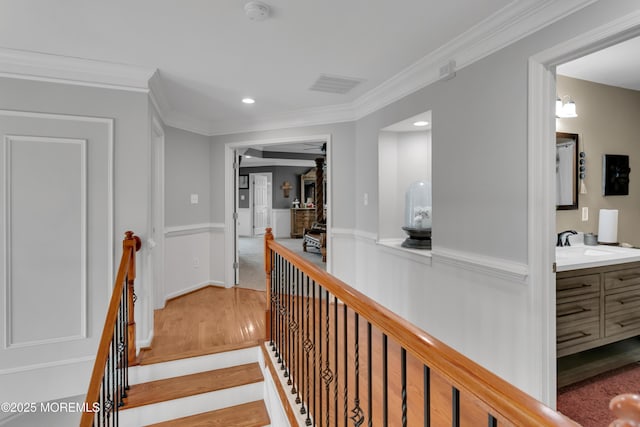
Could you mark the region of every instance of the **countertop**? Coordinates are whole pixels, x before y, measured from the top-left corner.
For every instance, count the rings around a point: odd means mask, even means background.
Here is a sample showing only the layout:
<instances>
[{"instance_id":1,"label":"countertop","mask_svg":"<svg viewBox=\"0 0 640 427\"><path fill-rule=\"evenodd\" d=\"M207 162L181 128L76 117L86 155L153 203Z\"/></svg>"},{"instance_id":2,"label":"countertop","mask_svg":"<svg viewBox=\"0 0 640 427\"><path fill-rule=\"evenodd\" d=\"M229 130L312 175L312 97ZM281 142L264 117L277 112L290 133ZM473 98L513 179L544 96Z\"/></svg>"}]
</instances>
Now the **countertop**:
<instances>
[{"instance_id":1,"label":"countertop","mask_svg":"<svg viewBox=\"0 0 640 427\"><path fill-rule=\"evenodd\" d=\"M640 249L617 246L600 245L592 246L581 244L565 247L556 247L556 270L557 272L619 264L634 262L640 261Z\"/></svg>"}]
</instances>

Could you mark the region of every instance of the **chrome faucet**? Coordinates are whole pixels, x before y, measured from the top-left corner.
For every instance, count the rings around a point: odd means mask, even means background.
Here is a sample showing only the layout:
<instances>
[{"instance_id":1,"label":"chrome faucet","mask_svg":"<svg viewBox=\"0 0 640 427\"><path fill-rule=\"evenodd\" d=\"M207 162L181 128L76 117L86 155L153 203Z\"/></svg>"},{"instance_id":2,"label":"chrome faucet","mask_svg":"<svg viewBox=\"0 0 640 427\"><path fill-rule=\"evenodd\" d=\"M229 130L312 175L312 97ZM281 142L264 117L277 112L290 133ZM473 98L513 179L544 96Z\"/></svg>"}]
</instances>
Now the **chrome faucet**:
<instances>
[{"instance_id":1,"label":"chrome faucet","mask_svg":"<svg viewBox=\"0 0 640 427\"><path fill-rule=\"evenodd\" d=\"M561 247L566 246L570 246L570 242L569 239L570 235L577 235L578 233L574 230L568 230L558 233L557 238L557 242L556 246Z\"/></svg>"}]
</instances>

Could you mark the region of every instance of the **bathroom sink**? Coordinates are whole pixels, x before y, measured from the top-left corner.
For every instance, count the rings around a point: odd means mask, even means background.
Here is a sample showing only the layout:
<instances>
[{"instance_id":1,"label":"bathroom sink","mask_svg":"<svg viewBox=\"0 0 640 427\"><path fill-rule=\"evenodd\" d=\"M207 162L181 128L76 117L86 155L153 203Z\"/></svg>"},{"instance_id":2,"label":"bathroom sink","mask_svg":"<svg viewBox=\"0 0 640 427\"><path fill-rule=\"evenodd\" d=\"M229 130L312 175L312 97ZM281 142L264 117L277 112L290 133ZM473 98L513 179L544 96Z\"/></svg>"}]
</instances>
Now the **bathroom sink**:
<instances>
[{"instance_id":1,"label":"bathroom sink","mask_svg":"<svg viewBox=\"0 0 640 427\"><path fill-rule=\"evenodd\" d=\"M594 267L630 262L640 261L640 250L625 247L602 245L593 246L581 245L561 247L555 247L555 257L557 265L557 271L564 271L573 269Z\"/></svg>"},{"instance_id":2,"label":"bathroom sink","mask_svg":"<svg viewBox=\"0 0 640 427\"><path fill-rule=\"evenodd\" d=\"M569 258L592 257L597 257L611 255L614 253L613 252L599 249L581 246L579 247L556 247L556 258Z\"/></svg>"}]
</instances>

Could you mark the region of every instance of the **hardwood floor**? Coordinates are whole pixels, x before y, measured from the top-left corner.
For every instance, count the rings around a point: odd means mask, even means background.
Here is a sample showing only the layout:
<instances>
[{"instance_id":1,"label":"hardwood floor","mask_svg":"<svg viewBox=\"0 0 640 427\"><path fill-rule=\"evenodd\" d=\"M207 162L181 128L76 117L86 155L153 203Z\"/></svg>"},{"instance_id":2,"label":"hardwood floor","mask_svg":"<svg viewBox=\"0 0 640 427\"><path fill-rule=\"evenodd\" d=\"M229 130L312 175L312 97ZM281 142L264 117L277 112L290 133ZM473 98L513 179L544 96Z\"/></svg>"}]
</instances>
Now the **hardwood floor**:
<instances>
[{"instance_id":1,"label":"hardwood floor","mask_svg":"<svg viewBox=\"0 0 640 427\"><path fill-rule=\"evenodd\" d=\"M265 338L265 293L260 291L236 288L224 288L209 286L193 292L170 300L162 310L156 310L154 317L154 336L151 347L140 352L139 363L143 365L254 346L263 342Z\"/></svg>"}]
</instances>

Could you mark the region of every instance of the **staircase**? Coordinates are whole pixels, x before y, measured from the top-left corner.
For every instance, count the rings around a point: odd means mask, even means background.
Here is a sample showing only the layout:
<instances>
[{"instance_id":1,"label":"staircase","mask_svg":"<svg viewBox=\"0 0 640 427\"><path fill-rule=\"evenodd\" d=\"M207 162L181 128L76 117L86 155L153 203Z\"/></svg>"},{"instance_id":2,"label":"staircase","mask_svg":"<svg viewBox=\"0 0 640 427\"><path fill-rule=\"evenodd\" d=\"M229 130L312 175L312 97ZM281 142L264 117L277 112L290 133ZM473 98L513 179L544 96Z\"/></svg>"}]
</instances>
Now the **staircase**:
<instances>
[{"instance_id":1,"label":"staircase","mask_svg":"<svg viewBox=\"0 0 640 427\"><path fill-rule=\"evenodd\" d=\"M174 426L257 427L270 425L270 419L263 399L265 394L264 369L264 361L260 347L250 347L221 353L163 361L130 367L129 372L130 389L124 405L119 412L119 425L123 427L156 426Z\"/></svg>"}]
</instances>

